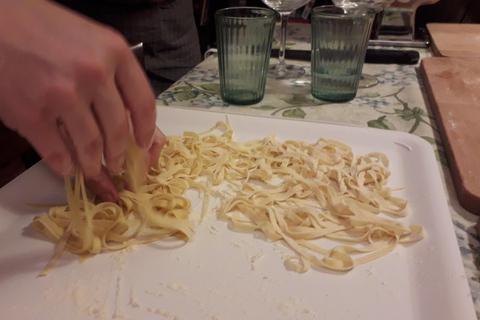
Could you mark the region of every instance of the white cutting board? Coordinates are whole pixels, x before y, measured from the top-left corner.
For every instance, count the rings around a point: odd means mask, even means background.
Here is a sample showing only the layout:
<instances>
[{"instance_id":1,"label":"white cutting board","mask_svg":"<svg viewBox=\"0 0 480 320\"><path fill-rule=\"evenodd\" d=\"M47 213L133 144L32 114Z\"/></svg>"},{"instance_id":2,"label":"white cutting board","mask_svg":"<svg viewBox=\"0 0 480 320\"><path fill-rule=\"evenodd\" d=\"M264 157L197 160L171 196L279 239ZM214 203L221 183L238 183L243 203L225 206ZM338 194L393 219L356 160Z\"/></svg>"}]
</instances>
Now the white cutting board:
<instances>
[{"instance_id":1,"label":"white cutting board","mask_svg":"<svg viewBox=\"0 0 480 320\"><path fill-rule=\"evenodd\" d=\"M316 269L300 274L287 270L283 264L284 258L290 255L288 248L280 243L269 243L260 233L236 232L225 222L210 216L199 225L192 241L184 245L175 240L139 246L132 250L99 255L81 264L72 254L65 254L50 275L41 278L35 277L51 256L54 245L31 230L30 223L34 215L41 211L28 208L24 203L48 203L65 201L62 183L41 162L0 190L0 318L9 320L66 319L134 319L138 320L159 319L313 319L350 320L354 319L403 320L421 319L450 320L455 319L476 320L470 293L433 151L428 143L415 136L404 133L291 120L234 115L228 115L239 141L263 138L270 132L275 132L279 140L300 139L313 142L320 137L339 140L351 146L356 154L377 151L385 153L391 160L392 175L390 185L405 188L395 194L408 199L411 213L403 222L424 225L428 235L424 240L408 247L400 246L391 254L346 273L337 273ZM167 135L180 134L185 130L199 132L209 129L217 121L225 119L225 114L161 107L158 113L159 125ZM192 192L191 197L198 204L197 195Z\"/></svg>"}]
</instances>

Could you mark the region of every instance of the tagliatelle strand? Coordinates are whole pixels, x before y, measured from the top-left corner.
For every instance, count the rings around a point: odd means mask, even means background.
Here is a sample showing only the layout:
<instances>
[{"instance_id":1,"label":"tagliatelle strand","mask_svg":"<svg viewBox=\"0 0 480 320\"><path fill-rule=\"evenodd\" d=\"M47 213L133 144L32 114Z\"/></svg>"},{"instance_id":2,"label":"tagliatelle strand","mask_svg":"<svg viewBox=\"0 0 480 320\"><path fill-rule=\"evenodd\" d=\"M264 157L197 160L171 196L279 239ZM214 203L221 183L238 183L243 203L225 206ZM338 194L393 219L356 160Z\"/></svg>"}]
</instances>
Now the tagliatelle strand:
<instances>
[{"instance_id":1,"label":"tagliatelle strand","mask_svg":"<svg viewBox=\"0 0 480 320\"><path fill-rule=\"evenodd\" d=\"M228 122L217 122L213 128L203 133L185 132L183 136L169 136L158 162L150 168L145 182L138 179L141 166L140 151L133 145L129 146L129 159L127 163L127 173L115 179L120 189L129 181L131 191L121 190L119 204L107 203L96 204L87 197L82 175L77 171L74 188L66 181L68 205L51 208L49 212L35 217L33 227L58 244L55 255L42 274L47 274L65 249L82 257L108 250L118 250L133 245L156 241L173 235L187 242L194 235L194 225L190 218L191 204L185 196L186 191L193 188L200 191L202 200L201 222L208 212L211 197L221 198L222 204L219 209L220 217L231 221L235 228L250 231L260 230L272 241L284 240L297 255L285 261L289 267L299 272L306 272L312 265L333 270L346 271L390 253L398 243L413 243L425 237L422 226L406 226L398 219L407 216L407 201L391 195L393 190L387 185L390 174L388 158L379 152L358 156L346 145L337 141L321 139L314 143L299 141L277 141L272 133L264 139L245 142L233 141L233 130Z\"/></svg>"}]
</instances>

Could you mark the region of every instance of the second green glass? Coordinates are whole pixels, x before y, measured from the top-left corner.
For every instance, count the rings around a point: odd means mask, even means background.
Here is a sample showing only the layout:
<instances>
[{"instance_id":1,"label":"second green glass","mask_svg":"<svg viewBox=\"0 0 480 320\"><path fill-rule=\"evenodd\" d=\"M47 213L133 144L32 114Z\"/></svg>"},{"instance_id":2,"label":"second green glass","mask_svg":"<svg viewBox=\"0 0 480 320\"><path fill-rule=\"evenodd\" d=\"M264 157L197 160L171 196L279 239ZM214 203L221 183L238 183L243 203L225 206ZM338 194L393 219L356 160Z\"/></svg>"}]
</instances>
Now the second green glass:
<instances>
[{"instance_id":1,"label":"second green glass","mask_svg":"<svg viewBox=\"0 0 480 320\"><path fill-rule=\"evenodd\" d=\"M218 10L215 15L220 81L221 99L230 104L245 105L259 103L264 97L271 50L272 40L276 16L275 12L269 9L249 7L237 7Z\"/></svg>"},{"instance_id":2,"label":"second green glass","mask_svg":"<svg viewBox=\"0 0 480 320\"><path fill-rule=\"evenodd\" d=\"M312 96L322 100L332 102L346 102L352 100L356 95L361 74L364 63L373 20L376 10L367 7L343 8L332 6L321 6L312 9L312 71Z\"/></svg>"}]
</instances>

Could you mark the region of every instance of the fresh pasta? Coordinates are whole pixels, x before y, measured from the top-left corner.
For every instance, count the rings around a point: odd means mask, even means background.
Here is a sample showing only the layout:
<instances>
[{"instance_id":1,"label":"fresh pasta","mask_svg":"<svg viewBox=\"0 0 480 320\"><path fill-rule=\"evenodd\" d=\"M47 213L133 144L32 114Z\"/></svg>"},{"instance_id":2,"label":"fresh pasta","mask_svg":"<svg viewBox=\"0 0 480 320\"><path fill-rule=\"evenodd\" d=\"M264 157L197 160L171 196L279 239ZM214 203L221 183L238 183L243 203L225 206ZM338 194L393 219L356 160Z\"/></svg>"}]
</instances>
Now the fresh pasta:
<instances>
[{"instance_id":1,"label":"fresh pasta","mask_svg":"<svg viewBox=\"0 0 480 320\"><path fill-rule=\"evenodd\" d=\"M272 133L266 139L237 143L233 138L234 131L228 122L218 122L212 129L202 133L186 132L181 136L169 136L158 162L149 169L145 182L138 181L138 150L131 146L125 174L116 178L119 188L128 182L131 190L121 189L119 203L96 203L88 197L81 173L77 173L74 187L66 180L67 205L56 207L34 218L32 226L57 244L53 258L41 274L47 274L65 249L82 257L108 250L118 250L132 245L150 242L174 236L186 241L194 235L194 225L190 218L191 204L184 193L193 187L202 193L202 220L209 210L211 197L219 198L221 202L218 211L220 218L230 221L236 229L263 232L270 242L282 240L292 249L292 256L286 260L287 267L299 272L304 272L315 266L332 270L345 271L383 256L393 250L398 244L415 242L424 238L424 229L419 225L406 226L399 220L407 215L407 201L392 195L393 191L388 185L389 162L385 154L375 153L358 156L348 146L337 141L321 139L314 143L299 141L278 141Z\"/></svg>"}]
</instances>

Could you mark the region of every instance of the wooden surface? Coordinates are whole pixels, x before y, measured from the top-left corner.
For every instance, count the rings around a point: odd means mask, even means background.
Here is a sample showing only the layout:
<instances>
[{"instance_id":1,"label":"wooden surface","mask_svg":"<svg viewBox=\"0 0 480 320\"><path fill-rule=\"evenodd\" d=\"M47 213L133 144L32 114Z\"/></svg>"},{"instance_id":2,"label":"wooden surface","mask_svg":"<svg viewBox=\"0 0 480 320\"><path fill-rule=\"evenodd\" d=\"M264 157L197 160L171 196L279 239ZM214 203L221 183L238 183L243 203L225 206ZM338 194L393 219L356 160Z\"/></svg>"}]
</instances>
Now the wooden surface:
<instances>
[{"instance_id":1,"label":"wooden surface","mask_svg":"<svg viewBox=\"0 0 480 320\"><path fill-rule=\"evenodd\" d=\"M432 40L432 47L433 51L436 56L451 57L480 57L480 24L466 24L444 23L430 23L426 25Z\"/></svg>"},{"instance_id":2,"label":"wooden surface","mask_svg":"<svg viewBox=\"0 0 480 320\"><path fill-rule=\"evenodd\" d=\"M424 59L421 63L422 74L424 78L428 97L431 105L432 110L435 115L446 153L459 201L464 208L475 214L480 215L480 58L455 58L433 57Z\"/></svg>"}]
</instances>

